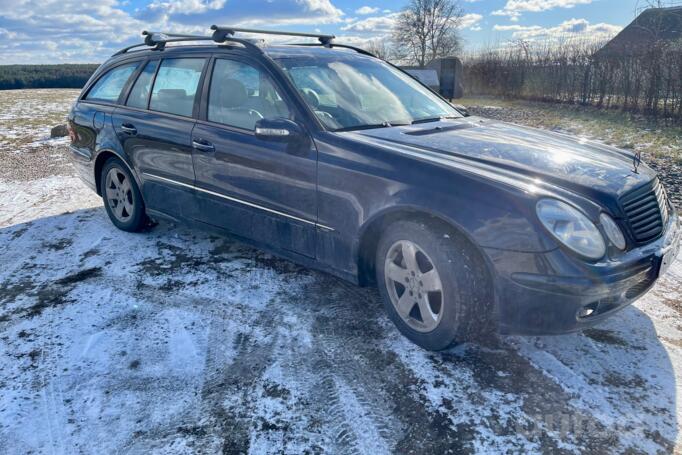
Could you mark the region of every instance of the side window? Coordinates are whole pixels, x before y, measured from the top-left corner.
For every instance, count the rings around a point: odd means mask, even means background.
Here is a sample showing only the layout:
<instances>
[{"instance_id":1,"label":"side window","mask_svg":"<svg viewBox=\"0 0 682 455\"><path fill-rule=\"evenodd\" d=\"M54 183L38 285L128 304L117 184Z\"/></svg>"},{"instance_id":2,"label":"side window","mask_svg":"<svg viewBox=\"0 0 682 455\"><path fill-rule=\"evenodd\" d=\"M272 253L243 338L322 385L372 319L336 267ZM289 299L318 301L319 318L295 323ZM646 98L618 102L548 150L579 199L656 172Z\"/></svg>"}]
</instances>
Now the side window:
<instances>
[{"instance_id":1,"label":"side window","mask_svg":"<svg viewBox=\"0 0 682 455\"><path fill-rule=\"evenodd\" d=\"M290 118L290 112L286 104L277 92L269 76L262 71L250 65L231 60L220 59L215 62L208 100L208 120L211 121L254 131L256 122L263 118L276 118L281 117Z\"/></svg>"},{"instance_id":2,"label":"side window","mask_svg":"<svg viewBox=\"0 0 682 455\"><path fill-rule=\"evenodd\" d=\"M150 102L150 109L189 117L192 115L194 101L205 60L197 58L181 58L179 59L166 59L162 61L154 84Z\"/></svg>"},{"instance_id":3,"label":"side window","mask_svg":"<svg viewBox=\"0 0 682 455\"><path fill-rule=\"evenodd\" d=\"M124 86L139 64L139 62L122 65L111 70L99 79L90 90L85 99L98 101L113 102L117 101Z\"/></svg>"},{"instance_id":4,"label":"side window","mask_svg":"<svg viewBox=\"0 0 682 455\"><path fill-rule=\"evenodd\" d=\"M158 59L147 63L144 69L139 76L132 89L129 95L126 105L137 108L146 109L151 88L152 81L158 65Z\"/></svg>"}]
</instances>

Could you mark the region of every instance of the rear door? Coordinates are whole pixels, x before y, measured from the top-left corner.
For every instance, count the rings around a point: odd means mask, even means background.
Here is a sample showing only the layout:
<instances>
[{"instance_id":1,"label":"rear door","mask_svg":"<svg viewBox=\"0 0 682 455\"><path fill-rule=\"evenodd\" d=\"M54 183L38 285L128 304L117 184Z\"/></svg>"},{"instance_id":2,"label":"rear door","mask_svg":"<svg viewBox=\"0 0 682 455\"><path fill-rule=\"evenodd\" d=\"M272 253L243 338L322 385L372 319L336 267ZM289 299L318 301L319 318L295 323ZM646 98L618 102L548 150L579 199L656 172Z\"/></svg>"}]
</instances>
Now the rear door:
<instances>
[{"instance_id":1,"label":"rear door","mask_svg":"<svg viewBox=\"0 0 682 455\"><path fill-rule=\"evenodd\" d=\"M297 116L283 90L278 86L270 72L258 62L244 57L221 57L214 60L210 78L205 85L201 114L192 134L194 146L193 157L201 221L224 228L236 234L273 246L311 257L315 257L317 207L316 186L317 150L309 137L297 144L266 142L255 137L255 122L262 118L287 118L295 120Z\"/></svg>"},{"instance_id":2,"label":"rear door","mask_svg":"<svg viewBox=\"0 0 682 455\"><path fill-rule=\"evenodd\" d=\"M192 217L194 213L194 174L192 156L191 133L195 123L193 116L198 108L197 95L207 58L201 57L179 57L177 58L152 59L147 62L131 89L124 106L117 108L113 116L114 129L142 182L141 190L148 208L175 217Z\"/></svg>"}]
</instances>

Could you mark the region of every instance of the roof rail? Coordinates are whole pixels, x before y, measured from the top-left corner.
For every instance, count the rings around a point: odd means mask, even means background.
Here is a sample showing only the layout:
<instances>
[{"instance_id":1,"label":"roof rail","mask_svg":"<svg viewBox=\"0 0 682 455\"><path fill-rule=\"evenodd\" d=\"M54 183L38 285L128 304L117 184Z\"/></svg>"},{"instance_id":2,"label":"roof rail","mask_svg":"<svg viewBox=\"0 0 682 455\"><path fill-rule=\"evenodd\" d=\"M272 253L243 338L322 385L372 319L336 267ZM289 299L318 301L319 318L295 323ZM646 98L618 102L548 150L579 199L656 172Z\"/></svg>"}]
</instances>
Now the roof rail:
<instances>
[{"instance_id":1,"label":"roof rail","mask_svg":"<svg viewBox=\"0 0 682 455\"><path fill-rule=\"evenodd\" d=\"M212 38L204 36L196 35L180 34L176 34L161 32L157 32L143 31L142 34L145 38L144 39L144 44L148 46L159 46L164 44L168 42L172 42L176 40L180 41L191 40L208 40Z\"/></svg>"},{"instance_id":2,"label":"roof rail","mask_svg":"<svg viewBox=\"0 0 682 455\"><path fill-rule=\"evenodd\" d=\"M336 43L332 43L329 45L324 47L337 48L341 48L353 50L361 54L376 58L380 58L370 52L358 47L350 45ZM314 47L319 46L319 44L313 43L297 43L290 45L297 46L303 46Z\"/></svg>"},{"instance_id":3,"label":"roof rail","mask_svg":"<svg viewBox=\"0 0 682 455\"><path fill-rule=\"evenodd\" d=\"M323 46L329 48L334 47L352 49L359 53L375 57L374 55L363 49L348 45L332 43L336 36L331 35L265 30L218 26L212 24L211 29L213 32L212 36L208 36L181 34L176 34L161 32L142 31L144 42L126 47L113 55L120 55L126 53L130 50L145 46L152 47L156 50L164 50L167 43L189 41L213 41L217 43L233 42L241 44L246 48L262 53L262 49L251 41L246 39L238 38L234 36L236 32L274 35L317 38L320 43L307 43L295 44L302 46Z\"/></svg>"},{"instance_id":4,"label":"roof rail","mask_svg":"<svg viewBox=\"0 0 682 455\"><path fill-rule=\"evenodd\" d=\"M215 41L219 40L223 41L227 39L233 39L234 34L238 32L245 33L250 33L274 35L305 37L317 38L322 45L327 47L331 47L332 42L335 38L335 35L313 34L309 33L291 32L252 29L224 26L212 25L210 29L214 30L213 37Z\"/></svg>"},{"instance_id":5,"label":"roof rail","mask_svg":"<svg viewBox=\"0 0 682 455\"><path fill-rule=\"evenodd\" d=\"M142 31L142 35L145 37L143 43L136 44L122 49L114 54L114 56L126 53L130 50L138 47L147 46L152 47L156 50L164 50L167 43L193 41L213 41L217 43L223 43L226 41L242 44L244 47L262 52L260 48L252 42L248 40L233 37L229 35L218 35L215 33L211 36L192 35L182 34L176 34L161 32Z\"/></svg>"}]
</instances>

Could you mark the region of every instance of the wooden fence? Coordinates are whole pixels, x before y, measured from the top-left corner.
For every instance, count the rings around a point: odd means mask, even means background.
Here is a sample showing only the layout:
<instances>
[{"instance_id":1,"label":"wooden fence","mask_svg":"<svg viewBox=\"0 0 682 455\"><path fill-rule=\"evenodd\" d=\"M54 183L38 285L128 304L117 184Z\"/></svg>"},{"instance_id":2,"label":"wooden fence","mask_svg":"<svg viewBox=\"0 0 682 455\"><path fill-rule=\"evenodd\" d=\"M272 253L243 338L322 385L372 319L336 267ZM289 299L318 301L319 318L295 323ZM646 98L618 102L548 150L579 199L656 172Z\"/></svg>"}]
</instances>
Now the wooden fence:
<instances>
[{"instance_id":1,"label":"wooden fence","mask_svg":"<svg viewBox=\"0 0 682 455\"><path fill-rule=\"evenodd\" d=\"M574 44L559 46L545 46L541 49L531 50L524 46L484 52L466 58L464 66L464 87L468 95L484 95L589 105L606 108L615 108L654 116L682 124L682 46L678 44L663 43L652 46L646 52L610 54L599 52L600 43Z\"/></svg>"}]
</instances>

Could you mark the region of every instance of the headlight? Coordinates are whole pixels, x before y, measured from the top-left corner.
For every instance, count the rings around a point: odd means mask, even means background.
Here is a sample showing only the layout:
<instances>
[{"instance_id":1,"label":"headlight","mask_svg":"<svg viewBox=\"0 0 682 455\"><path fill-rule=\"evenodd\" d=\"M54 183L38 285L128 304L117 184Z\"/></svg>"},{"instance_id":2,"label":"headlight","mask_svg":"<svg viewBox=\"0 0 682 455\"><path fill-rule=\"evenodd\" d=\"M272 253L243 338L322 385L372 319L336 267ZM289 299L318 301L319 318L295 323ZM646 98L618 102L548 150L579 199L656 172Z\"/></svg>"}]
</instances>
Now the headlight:
<instances>
[{"instance_id":1,"label":"headlight","mask_svg":"<svg viewBox=\"0 0 682 455\"><path fill-rule=\"evenodd\" d=\"M624 250L626 246L626 242L622 232L616 223L608 214L602 213L600 216L600 222L603 228L606 235L613 245L619 249Z\"/></svg>"},{"instance_id":2,"label":"headlight","mask_svg":"<svg viewBox=\"0 0 682 455\"><path fill-rule=\"evenodd\" d=\"M555 199L540 199L537 204L536 209L539 219L551 234L564 245L581 255L591 259L600 259L605 253L606 249L604 240L596 226L581 212L570 205Z\"/></svg>"}]
</instances>

